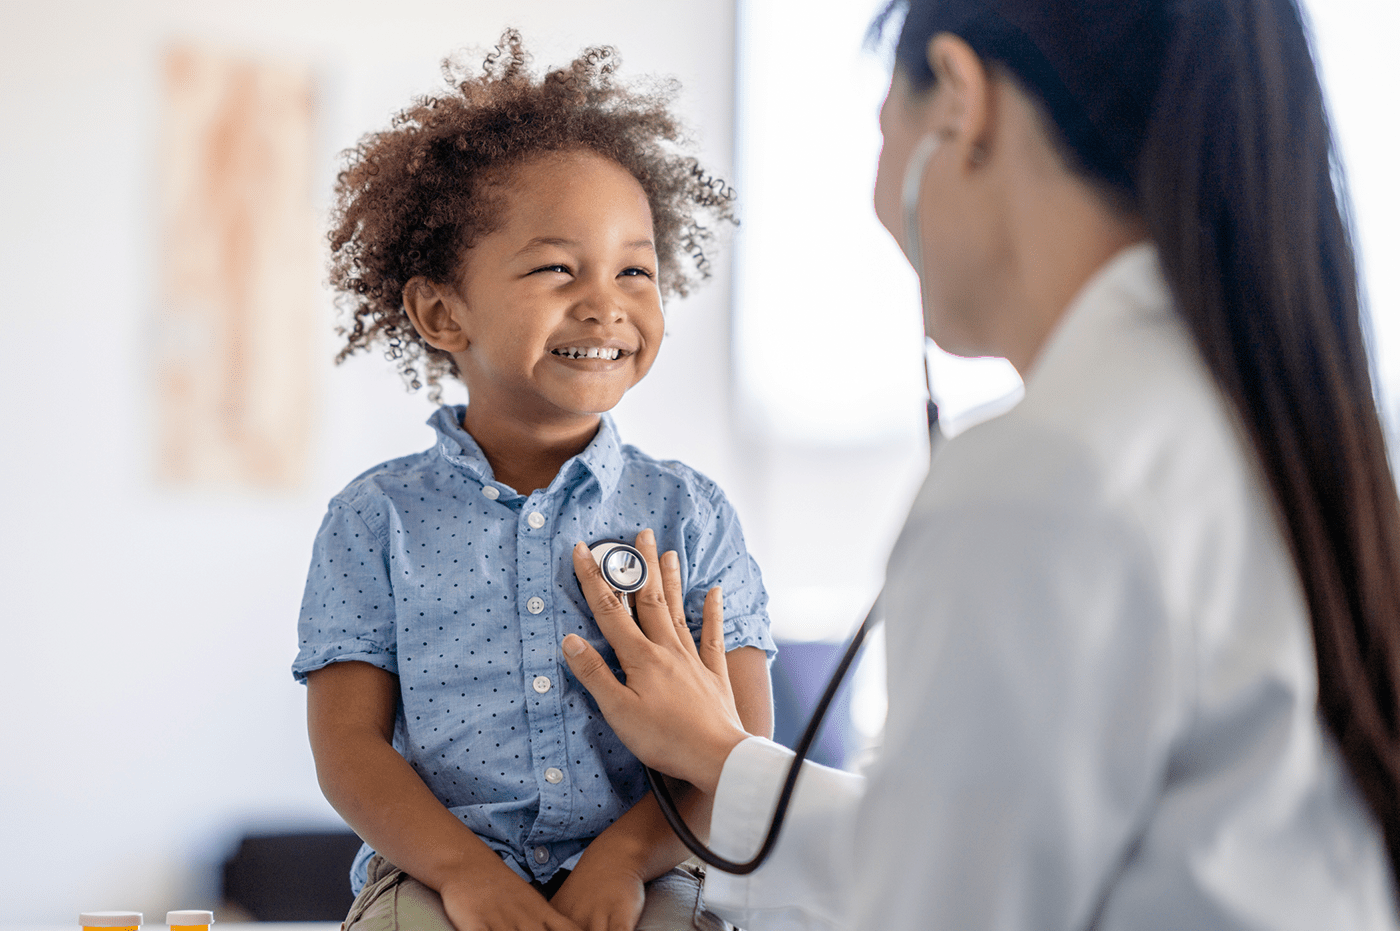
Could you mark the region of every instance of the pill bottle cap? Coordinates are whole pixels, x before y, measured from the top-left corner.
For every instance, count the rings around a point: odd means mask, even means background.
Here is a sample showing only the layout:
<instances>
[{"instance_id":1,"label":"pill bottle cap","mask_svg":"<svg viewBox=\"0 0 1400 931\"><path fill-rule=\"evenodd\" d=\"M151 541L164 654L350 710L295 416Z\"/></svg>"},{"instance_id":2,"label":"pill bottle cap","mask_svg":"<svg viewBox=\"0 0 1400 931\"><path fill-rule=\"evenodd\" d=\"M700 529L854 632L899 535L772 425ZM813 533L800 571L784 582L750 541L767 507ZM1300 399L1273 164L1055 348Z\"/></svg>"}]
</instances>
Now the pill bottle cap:
<instances>
[{"instance_id":1,"label":"pill bottle cap","mask_svg":"<svg viewBox=\"0 0 1400 931\"><path fill-rule=\"evenodd\" d=\"M166 922L168 926L203 926L214 923L213 911L203 910L179 910L167 912Z\"/></svg>"},{"instance_id":2,"label":"pill bottle cap","mask_svg":"<svg viewBox=\"0 0 1400 931\"><path fill-rule=\"evenodd\" d=\"M79 922L83 927L130 927L143 925L143 916L141 912L121 911L98 911L94 912L80 913Z\"/></svg>"}]
</instances>

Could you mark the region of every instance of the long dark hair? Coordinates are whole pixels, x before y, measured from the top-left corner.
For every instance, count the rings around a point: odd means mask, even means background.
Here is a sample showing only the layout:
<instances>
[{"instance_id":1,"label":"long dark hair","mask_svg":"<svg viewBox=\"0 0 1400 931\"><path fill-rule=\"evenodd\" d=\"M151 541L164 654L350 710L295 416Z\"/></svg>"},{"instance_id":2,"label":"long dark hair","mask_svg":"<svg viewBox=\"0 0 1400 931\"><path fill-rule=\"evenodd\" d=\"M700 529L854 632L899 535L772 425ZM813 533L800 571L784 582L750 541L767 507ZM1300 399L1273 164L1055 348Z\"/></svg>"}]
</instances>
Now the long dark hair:
<instances>
[{"instance_id":1,"label":"long dark hair","mask_svg":"<svg viewBox=\"0 0 1400 931\"><path fill-rule=\"evenodd\" d=\"M944 31L961 37L984 59L1007 69L1045 108L1072 167L1131 205L1147 222L1180 312L1212 374L1240 418L1275 499L1311 614L1322 714L1384 835L1394 878L1400 876L1400 510L1373 392L1345 201L1333 184L1340 171L1301 12L1291 0L896 0L878 22L905 13L895 53L900 70L919 88L933 82L925 51L931 37Z\"/></svg>"}]
</instances>

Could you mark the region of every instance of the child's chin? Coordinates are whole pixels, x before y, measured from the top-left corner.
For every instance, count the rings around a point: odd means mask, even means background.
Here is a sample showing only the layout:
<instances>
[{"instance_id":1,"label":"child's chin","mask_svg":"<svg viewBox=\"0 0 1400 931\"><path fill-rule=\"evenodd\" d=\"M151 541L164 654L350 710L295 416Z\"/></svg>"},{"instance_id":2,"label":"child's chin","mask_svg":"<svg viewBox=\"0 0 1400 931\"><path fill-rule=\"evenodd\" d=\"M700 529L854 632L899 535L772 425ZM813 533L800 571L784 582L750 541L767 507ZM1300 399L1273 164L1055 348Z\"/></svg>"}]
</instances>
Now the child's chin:
<instances>
[{"instance_id":1,"label":"child's chin","mask_svg":"<svg viewBox=\"0 0 1400 931\"><path fill-rule=\"evenodd\" d=\"M615 393L596 393L586 397L576 398L572 408L580 413L600 415L613 410L622 400L626 392L619 391Z\"/></svg>"},{"instance_id":2,"label":"child's chin","mask_svg":"<svg viewBox=\"0 0 1400 931\"><path fill-rule=\"evenodd\" d=\"M580 400L570 405L566 408L578 416L597 416L608 413L615 408L620 399L610 401L594 399L590 400Z\"/></svg>"}]
</instances>

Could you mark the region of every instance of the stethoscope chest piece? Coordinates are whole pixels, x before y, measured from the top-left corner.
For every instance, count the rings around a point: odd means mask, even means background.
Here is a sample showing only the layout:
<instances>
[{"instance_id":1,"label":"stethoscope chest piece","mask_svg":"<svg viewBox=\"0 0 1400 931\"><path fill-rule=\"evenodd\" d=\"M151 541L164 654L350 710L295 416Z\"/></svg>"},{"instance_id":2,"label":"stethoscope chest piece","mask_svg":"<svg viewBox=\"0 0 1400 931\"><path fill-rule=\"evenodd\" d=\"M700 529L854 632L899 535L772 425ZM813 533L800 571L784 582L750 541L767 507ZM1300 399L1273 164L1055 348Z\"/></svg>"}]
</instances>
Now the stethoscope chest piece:
<instances>
[{"instance_id":1,"label":"stethoscope chest piece","mask_svg":"<svg viewBox=\"0 0 1400 931\"><path fill-rule=\"evenodd\" d=\"M648 577L648 569L642 554L634 547L620 541L600 541L590 545L590 551L599 566L605 581L616 591L624 595L638 592L645 584Z\"/></svg>"}]
</instances>

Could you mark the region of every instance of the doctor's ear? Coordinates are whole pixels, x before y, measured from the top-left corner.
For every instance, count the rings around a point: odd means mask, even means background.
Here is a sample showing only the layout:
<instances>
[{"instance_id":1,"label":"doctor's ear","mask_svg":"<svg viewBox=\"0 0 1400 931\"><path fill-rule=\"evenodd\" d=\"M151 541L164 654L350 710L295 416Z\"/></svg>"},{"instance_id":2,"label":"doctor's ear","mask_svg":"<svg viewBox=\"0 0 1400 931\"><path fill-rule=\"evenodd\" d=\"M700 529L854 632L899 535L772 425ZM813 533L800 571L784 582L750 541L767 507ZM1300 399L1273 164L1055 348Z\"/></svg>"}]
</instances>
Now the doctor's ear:
<instances>
[{"instance_id":1,"label":"doctor's ear","mask_svg":"<svg viewBox=\"0 0 1400 931\"><path fill-rule=\"evenodd\" d=\"M408 281L403 290L403 307L418 334L433 347L448 352L464 351L471 344L467 334L462 328L459 315L466 304L452 286L433 282L423 276L416 276Z\"/></svg>"},{"instance_id":2,"label":"doctor's ear","mask_svg":"<svg viewBox=\"0 0 1400 931\"><path fill-rule=\"evenodd\" d=\"M964 163L974 169L985 162L993 144L996 98L993 87L993 77L985 62L963 39L949 33L940 33L930 39L926 51L929 65L935 76L935 88L940 99L932 118L937 124L932 128L943 136L945 145L953 144L963 156Z\"/></svg>"}]
</instances>

